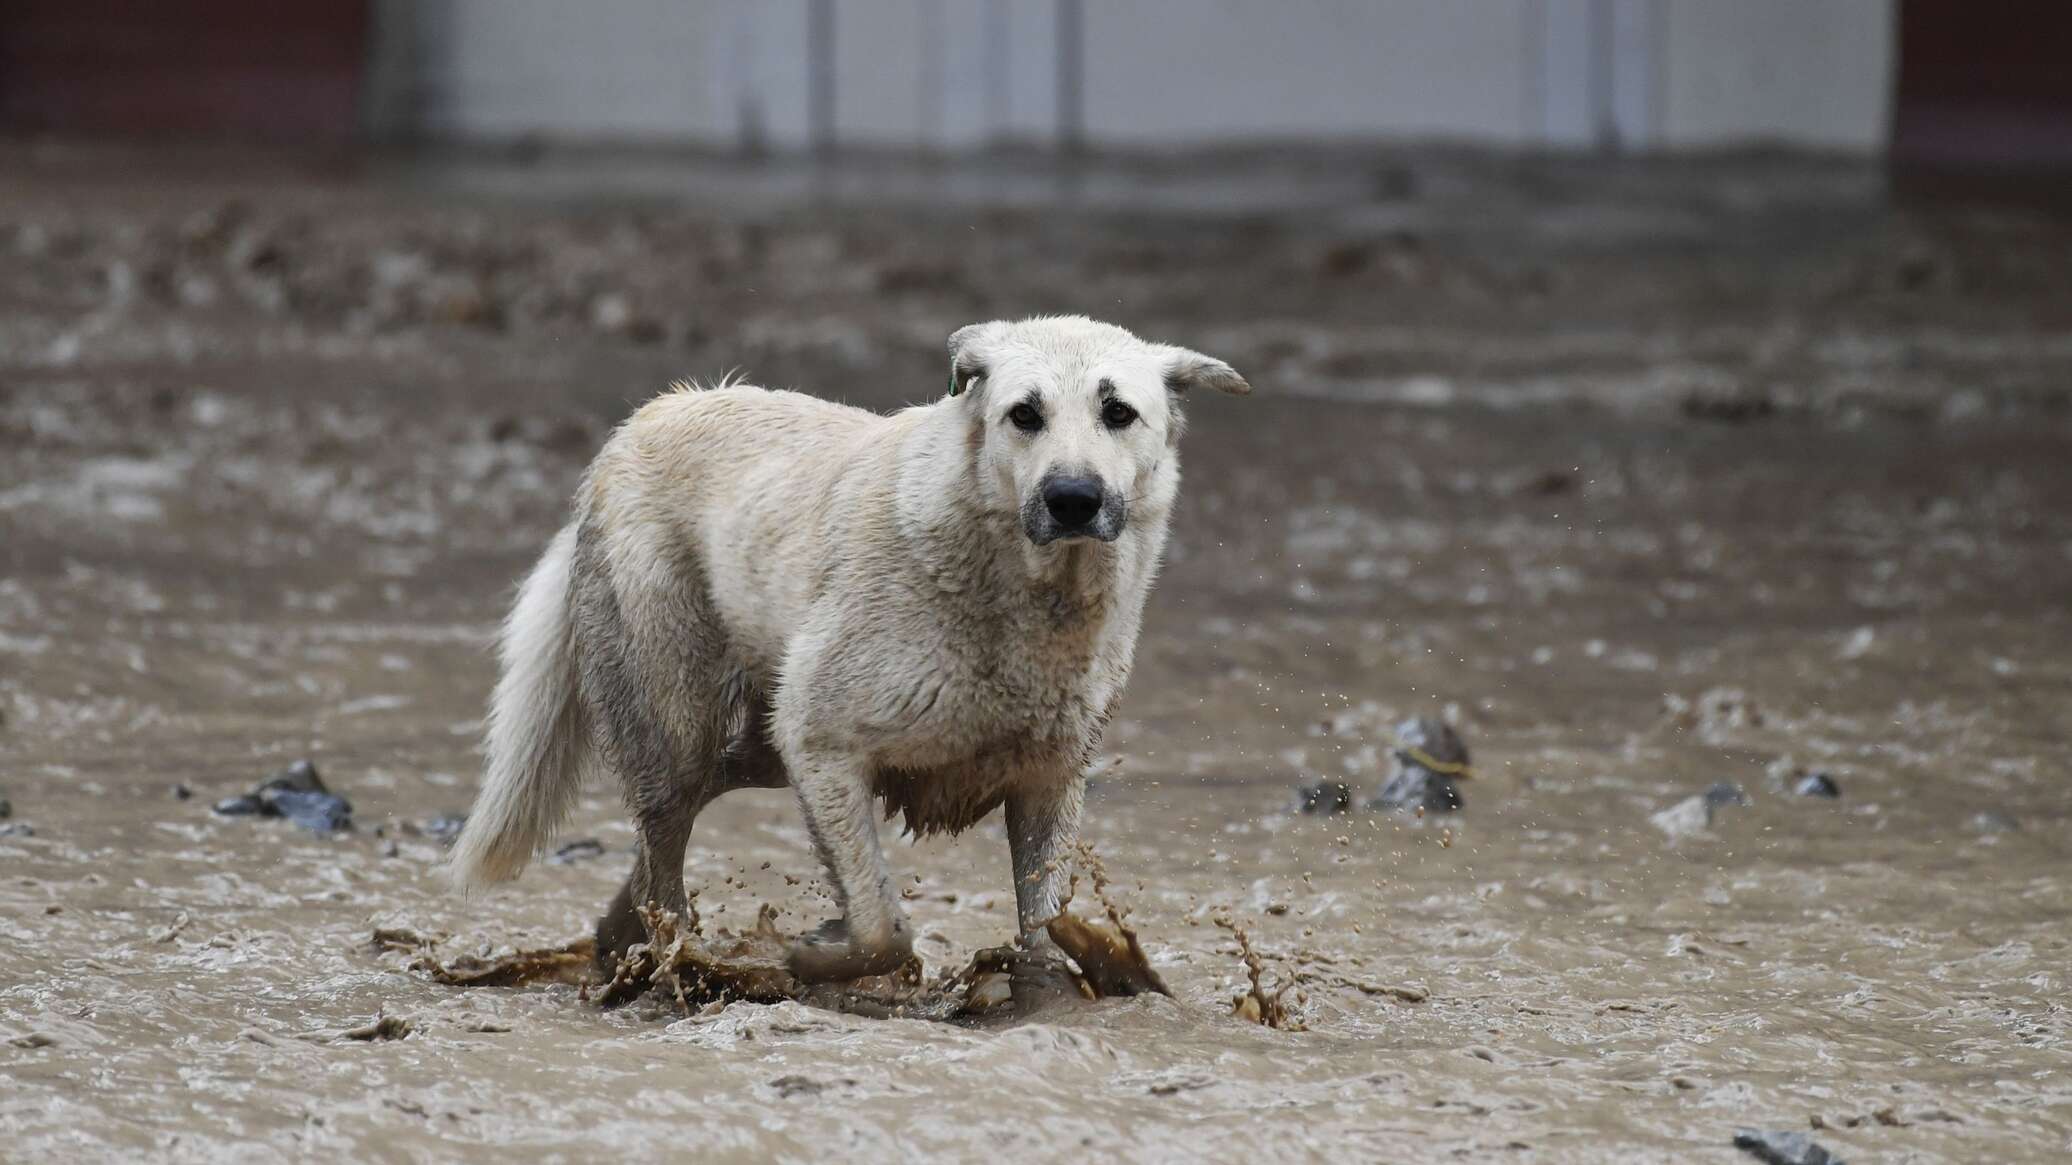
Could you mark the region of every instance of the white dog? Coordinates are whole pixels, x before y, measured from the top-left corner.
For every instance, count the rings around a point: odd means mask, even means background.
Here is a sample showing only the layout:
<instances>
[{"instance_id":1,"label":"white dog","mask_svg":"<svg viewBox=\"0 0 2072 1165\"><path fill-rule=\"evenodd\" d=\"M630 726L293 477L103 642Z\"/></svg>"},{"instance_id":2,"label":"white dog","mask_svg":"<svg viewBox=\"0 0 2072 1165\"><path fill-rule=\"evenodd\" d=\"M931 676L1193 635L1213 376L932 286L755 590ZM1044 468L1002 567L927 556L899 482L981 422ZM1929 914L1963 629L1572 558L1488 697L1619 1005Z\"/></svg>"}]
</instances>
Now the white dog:
<instances>
[{"instance_id":1,"label":"white dog","mask_svg":"<svg viewBox=\"0 0 2072 1165\"><path fill-rule=\"evenodd\" d=\"M635 905L684 910L683 856L694 817L710 800L734 788L792 786L844 913L792 947L792 970L807 982L887 972L908 957L911 938L879 848L875 798L917 833L964 830L1004 803L1023 945L1036 944L1069 887L1062 860L1076 841L1086 766L1129 674L1144 603L1162 554L1179 480L1180 397L1197 388L1245 394L1249 385L1226 363L1077 316L969 325L952 335L949 395L886 417L795 393L734 385L672 391L647 404L613 434L580 484L572 515L523 585L501 637L502 670L487 725L487 779L452 858L458 880L469 888L516 876L567 813L593 756L619 775L640 835L634 870L597 930L603 965L645 936Z\"/></svg>"}]
</instances>

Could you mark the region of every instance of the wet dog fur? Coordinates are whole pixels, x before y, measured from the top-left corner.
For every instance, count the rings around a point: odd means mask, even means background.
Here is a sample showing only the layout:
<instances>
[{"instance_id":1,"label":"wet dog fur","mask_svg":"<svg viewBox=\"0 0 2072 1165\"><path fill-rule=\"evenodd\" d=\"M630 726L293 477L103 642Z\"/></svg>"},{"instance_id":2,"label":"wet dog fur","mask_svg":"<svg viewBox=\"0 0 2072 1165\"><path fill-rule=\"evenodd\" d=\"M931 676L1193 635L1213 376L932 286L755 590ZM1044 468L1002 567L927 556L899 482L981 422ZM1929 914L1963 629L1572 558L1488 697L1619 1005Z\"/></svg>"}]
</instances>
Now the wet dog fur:
<instances>
[{"instance_id":1,"label":"wet dog fur","mask_svg":"<svg viewBox=\"0 0 2072 1165\"><path fill-rule=\"evenodd\" d=\"M1035 947L1070 886L1062 862L1077 840L1086 767L1123 688L1179 486L1180 402L1195 390L1250 391L1227 363L1078 316L972 324L951 336L950 392L934 402L884 416L802 395L735 384L678 388L648 403L613 433L579 485L571 516L522 585L500 637L501 672L488 715L486 780L451 861L456 880L468 889L515 877L563 820L592 765L617 774L639 835L634 869L597 928L601 963L645 937L636 904L684 910L683 858L701 808L732 788L791 786L843 913L790 948L791 969L805 982L844 979L891 970L909 955L912 941L879 844L878 806L917 833L963 830L1004 804L1022 943Z\"/></svg>"}]
</instances>

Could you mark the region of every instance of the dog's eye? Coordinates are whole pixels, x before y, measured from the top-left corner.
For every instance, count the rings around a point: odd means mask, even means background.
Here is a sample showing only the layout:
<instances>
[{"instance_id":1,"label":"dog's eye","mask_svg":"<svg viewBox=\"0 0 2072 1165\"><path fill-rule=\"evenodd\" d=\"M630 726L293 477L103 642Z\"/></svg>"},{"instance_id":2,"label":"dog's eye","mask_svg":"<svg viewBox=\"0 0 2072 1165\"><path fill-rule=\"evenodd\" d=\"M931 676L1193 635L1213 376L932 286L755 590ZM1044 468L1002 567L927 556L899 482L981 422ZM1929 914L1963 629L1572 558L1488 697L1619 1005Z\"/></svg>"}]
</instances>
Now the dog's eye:
<instances>
[{"instance_id":1,"label":"dog's eye","mask_svg":"<svg viewBox=\"0 0 2072 1165\"><path fill-rule=\"evenodd\" d=\"M1043 428L1044 420L1040 412L1026 402L1013 407L1007 415L1009 420L1018 428L1026 432L1036 432Z\"/></svg>"},{"instance_id":2,"label":"dog's eye","mask_svg":"<svg viewBox=\"0 0 2072 1165\"><path fill-rule=\"evenodd\" d=\"M1101 414L1103 422L1109 429L1122 429L1134 422L1138 416L1137 411L1119 400L1110 400L1105 405Z\"/></svg>"}]
</instances>

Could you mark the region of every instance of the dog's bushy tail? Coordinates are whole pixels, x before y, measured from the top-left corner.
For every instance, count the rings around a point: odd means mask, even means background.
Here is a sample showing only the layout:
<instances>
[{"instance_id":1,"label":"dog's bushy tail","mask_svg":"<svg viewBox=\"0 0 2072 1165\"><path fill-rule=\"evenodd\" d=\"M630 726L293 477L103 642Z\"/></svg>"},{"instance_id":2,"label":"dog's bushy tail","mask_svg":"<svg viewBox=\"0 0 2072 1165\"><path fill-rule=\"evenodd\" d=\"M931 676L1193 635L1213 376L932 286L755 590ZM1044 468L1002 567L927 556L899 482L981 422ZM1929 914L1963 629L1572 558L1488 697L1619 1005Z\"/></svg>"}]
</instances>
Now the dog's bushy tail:
<instances>
[{"instance_id":1,"label":"dog's bushy tail","mask_svg":"<svg viewBox=\"0 0 2072 1165\"><path fill-rule=\"evenodd\" d=\"M486 724L486 777L449 862L450 877L462 890L472 891L515 877L565 818L580 789L588 746L578 697L570 609L576 526L572 523L557 534L521 588L500 634L500 674Z\"/></svg>"}]
</instances>

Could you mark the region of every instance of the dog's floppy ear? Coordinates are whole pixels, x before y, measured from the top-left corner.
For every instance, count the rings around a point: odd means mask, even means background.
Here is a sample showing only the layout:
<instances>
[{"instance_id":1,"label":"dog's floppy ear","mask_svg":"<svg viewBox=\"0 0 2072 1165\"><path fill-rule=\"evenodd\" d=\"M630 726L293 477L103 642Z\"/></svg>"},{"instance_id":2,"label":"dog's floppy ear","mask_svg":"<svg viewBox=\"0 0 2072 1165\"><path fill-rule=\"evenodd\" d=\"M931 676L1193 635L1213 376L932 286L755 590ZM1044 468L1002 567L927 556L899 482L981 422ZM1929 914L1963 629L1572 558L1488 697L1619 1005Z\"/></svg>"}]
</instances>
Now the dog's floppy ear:
<instances>
[{"instance_id":1,"label":"dog's floppy ear","mask_svg":"<svg viewBox=\"0 0 2072 1165\"><path fill-rule=\"evenodd\" d=\"M972 380L985 377L988 372L987 350L1003 325L999 320L985 323L973 324L959 329L949 337L948 346L951 358L948 385L949 396L955 397L967 390Z\"/></svg>"},{"instance_id":2,"label":"dog's floppy ear","mask_svg":"<svg viewBox=\"0 0 2072 1165\"><path fill-rule=\"evenodd\" d=\"M1162 346L1164 376L1167 389L1182 394L1194 389L1211 389L1233 395L1244 395L1252 392L1249 383L1226 362L1185 348Z\"/></svg>"}]
</instances>

